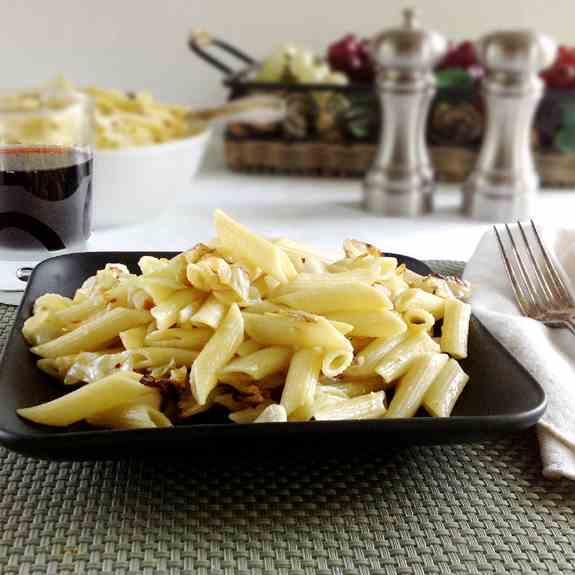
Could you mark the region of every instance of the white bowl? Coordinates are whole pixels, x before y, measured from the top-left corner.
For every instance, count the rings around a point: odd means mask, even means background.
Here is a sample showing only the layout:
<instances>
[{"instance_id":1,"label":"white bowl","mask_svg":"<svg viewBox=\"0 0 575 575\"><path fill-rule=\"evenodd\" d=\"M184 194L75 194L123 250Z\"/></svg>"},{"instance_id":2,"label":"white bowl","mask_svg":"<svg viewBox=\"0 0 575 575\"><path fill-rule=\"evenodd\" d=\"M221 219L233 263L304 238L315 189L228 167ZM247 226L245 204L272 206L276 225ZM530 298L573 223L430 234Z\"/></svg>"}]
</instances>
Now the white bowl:
<instances>
[{"instance_id":1,"label":"white bowl","mask_svg":"<svg viewBox=\"0 0 575 575\"><path fill-rule=\"evenodd\" d=\"M178 195L190 189L192 180L197 172L210 136L209 129L189 138L153 145L111 150L96 150L94 154L93 196L94 212L94 228L98 228L138 223L157 216L164 210L173 205Z\"/></svg>"}]
</instances>

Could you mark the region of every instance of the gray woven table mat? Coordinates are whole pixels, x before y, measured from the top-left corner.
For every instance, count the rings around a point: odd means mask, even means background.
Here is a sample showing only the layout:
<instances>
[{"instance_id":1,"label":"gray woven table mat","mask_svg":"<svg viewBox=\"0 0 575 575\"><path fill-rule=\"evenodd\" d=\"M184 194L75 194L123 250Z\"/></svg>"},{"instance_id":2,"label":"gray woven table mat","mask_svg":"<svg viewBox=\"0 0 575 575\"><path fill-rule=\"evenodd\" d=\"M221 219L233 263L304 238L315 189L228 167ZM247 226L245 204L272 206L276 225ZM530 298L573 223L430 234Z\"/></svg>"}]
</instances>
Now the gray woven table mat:
<instances>
[{"instance_id":1,"label":"gray woven table mat","mask_svg":"<svg viewBox=\"0 0 575 575\"><path fill-rule=\"evenodd\" d=\"M0 574L114 573L135 574L318 574L537 573L575 573L575 482L543 480L534 432L530 431L508 439L473 445L412 447L338 458L326 457L313 461L292 455L279 463L266 462L264 453L259 463L188 461L184 452L180 462L142 462L53 463L31 459L0 449ZM4 343L16 309L0 305L0 343ZM434 262L436 270L454 272L461 267Z\"/></svg>"}]
</instances>

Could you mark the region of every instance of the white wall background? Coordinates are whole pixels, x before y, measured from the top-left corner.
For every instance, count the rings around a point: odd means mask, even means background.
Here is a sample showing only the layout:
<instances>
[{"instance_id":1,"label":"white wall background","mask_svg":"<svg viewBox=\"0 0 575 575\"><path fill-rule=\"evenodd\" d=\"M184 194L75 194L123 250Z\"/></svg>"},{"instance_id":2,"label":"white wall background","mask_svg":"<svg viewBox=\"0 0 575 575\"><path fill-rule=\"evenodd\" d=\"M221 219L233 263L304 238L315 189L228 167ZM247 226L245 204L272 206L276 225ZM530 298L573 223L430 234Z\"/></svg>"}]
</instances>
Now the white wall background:
<instances>
[{"instance_id":1,"label":"white wall background","mask_svg":"<svg viewBox=\"0 0 575 575\"><path fill-rule=\"evenodd\" d=\"M200 105L223 100L225 93L221 85L221 76L188 51L186 40L191 29L202 28L243 48L253 55L262 56L276 43L291 40L322 50L332 41L347 32L369 35L397 22L401 8L409 4L420 9L425 23L453 38L476 37L489 30L506 27L532 27L552 35L561 41L575 43L575 0L565 0L277 0L0 0L2 31L0 35L0 88L10 88L37 84L60 72L78 83L137 90L147 87L164 99Z\"/></svg>"}]
</instances>

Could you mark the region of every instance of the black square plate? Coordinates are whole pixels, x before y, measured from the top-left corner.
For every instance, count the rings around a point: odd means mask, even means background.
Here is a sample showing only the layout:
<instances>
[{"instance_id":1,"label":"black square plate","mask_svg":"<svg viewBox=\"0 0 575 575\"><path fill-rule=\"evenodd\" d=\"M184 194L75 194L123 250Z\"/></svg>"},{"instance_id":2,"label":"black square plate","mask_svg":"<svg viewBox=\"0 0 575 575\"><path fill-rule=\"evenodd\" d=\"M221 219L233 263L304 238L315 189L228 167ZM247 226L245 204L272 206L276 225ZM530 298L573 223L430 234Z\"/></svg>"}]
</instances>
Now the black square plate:
<instances>
[{"instance_id":1,"label":"black square plate","mask_svg":"<svg viewBox=\"0 0 575 575\"><path fill-rule=\"evenodd\" d=\"M27 454L50 459L102 459L139 455L200 454L241 453L286 450L295 446L298 450L336 447L339 453L349 447L355 450L370 446L415 443L454 443L480 440L533 426L545 411L546 401L544 392L534 380L476 319L472 318L469 346L469 358L462 363L471 378L450 418L417 417L409 419L385 419L381 420L240 425L231 423L215 415L169 429L133 430L115 430L52 428L36 425L19 418L15 410L21 407L33 405L58 397L65 392L63 387L35 367L35 360L21 334L23 322L30 316L35 299L48 291L71 296L84 280L109 262L125 263L132 271L137 271L137 263L143 252L92 252L60 256L45 261L37 266L30 279L0 366L0 442L9 448ZM425 274L431 271L424 263L405 256L395 255L413 271ZM151 255L170 257L176 254L163 252Z\"/></svg>"}]
</instances>

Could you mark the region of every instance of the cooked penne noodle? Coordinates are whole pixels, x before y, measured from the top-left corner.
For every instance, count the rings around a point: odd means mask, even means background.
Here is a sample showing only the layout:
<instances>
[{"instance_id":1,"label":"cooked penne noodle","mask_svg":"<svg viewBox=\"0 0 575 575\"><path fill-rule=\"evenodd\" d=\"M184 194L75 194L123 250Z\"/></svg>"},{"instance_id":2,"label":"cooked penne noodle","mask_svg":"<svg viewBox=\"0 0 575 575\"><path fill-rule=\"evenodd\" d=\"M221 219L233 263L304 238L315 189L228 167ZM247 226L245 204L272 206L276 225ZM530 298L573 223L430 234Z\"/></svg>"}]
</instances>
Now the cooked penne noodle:
<instances>
[{"instance_id":1,"label":"cooked penne noodle","mask_svg":"<svg viewBox=\"0 0 575 575\"><path fill-rule=\"evenodd\" d=\"M195 314L205 302L205 300L199 299L186 305L181 309L179 310L177 324L183 327L193 327L191 320Z\"/></svg>"},{"instance_id":2,"label":"cooked penne noodle","mask_svg":"<svg viewBox=\"0 0 575 575\"><path fill-rule=\"evenodd\" d=\"M294 279L288 283L278 285L270 294L271 297L278 297L292 293L312 288L331 286L356 282L370 285L378 279L379 275L376 270L368 269L359 269L357 270L351 270L335 273L301 273Z\"/></svg>"},{"instance_id":3,"label":"cooked penne noodle","mask_svg":"<svg viewBox=\"0 0 575 575\"><path fill-rule=\"evenodd\" d=\"M345 258L337 261L328 266L328 271L335 273L342 272L348 270L357 270L366 269L373 270L379 276L385 276L392 273L397 268L397 258L381 256L376 256L365 254L361 256Z\"/></svg>"},{"instance_id":4,"label":"cooked penne noodle","mask_svg":"<svg viewBox=\"0 0 575 575\"><path fill-rule=\"evenodd\" d=\"M287 422L287 414L285 408L281 405L276 404L272 404L268 406L255 418L254 423L264 423Z\"/></svg>"},{"instance_id":5,"label":"cooked penne noodle","mask_svg":"<svg viewBox=\"0 0 575 575\"><path fill-rule=\"evenodd\" d=\"M423 399L423 405L427 412L431 415L439 417L448 417L451 413L457 401L465 386L469 380L469 376L465 373L459 364L455 359L450 358L442 369L426 392Z\"/></svg>"},{"instance_id":6,"label":"cooked penne noodle","mask_svg":"<svg viewBox=\"0 0 575 575\"><path fill-rule=\"evenodd\" d=\"M314 419L321 421L327 421L353 419L361 420L366 419L377 419L382 417L386 414L385 401L385 391L379 391L359 396L341 401L333 402L332 404L324 405L317 409L314 409Z\"/></svg>"},{"instance_id":7,"label":"cooked penne noodle","mask_svg":"<svg viewBox=\"0 0 575 575\"><path fill-rule=\"evenodd\" d=\"M414 360L423 353L428 352L439 352L441 348L433 341L429 335L424 332L417 332L411 335L385 355L377 366L375 370L386 382L391 382L405 374Z\"/></svg>"},{"instance_id":8,"label":"cooked penne noodle","mask_svg":"<svg viewBox=\"0 0 575 575\"><path fill-rule=\"evenodd\" d=\"M262 349L263 345L253 340L244 340L236 352L236 355L240 357L244 357L251 354L260 349Z\"/></svg>"},{"instance_id":9,"label":"cooked penne noodle","mask_svg":"<svg viewBox=\"0 0 575 575\"><path fill-rule=\"evenodd\" d=\"M220 374L225 373L244 373L256 381L274 373L285 370L289 365L293 352L290 348L274 346L260 349L249 355L232 360L220 370Z\"/></svg>"},{"instance_id":10,"label":"cooked penne noodle","mask_svg":"<svg viewBox=\"0 0 575 575\"><path fill-rule=\"evenodd\" d=\"M200 405L206 404L210 392L217 386L217 374L220 369L229 362L236 352L244 338L244 320L237 304L232 304L223 320L213 335L204 347L194 362L190 374L190 383L193 395Z\"/></svg>"},{"instance_id":11,"label":"cooked penne noodle","mask_svg":"<svg viewBox=\"0 0 575 575\"><path fill-rule=\"evenodd\" d=\"M313 287L281 296L275 299L275 303L283 304L296 309L319 314L343 310L379 309L392 309L393 306L386 294L375 288L359 282L347 282L339 284Z\"/></svg>"},{"instance_id":12,"label":"cooked penne noodle","mask_svg":"<svg viewBox=\"0 0 575 575\"><path fill-rule=\"evenodd\" d=\"M153 319L148 311L123 308L115 308L92 320L81 325L72 331L64 334L46 343L33 347L31 351L42 357L55 357L77 353L84 351L95 351L112 341L121 332L137 326L147 324Z\"/></svg>"},{"instance_id":13,"label":"cooked penne noodle","mask_svg":"<svg viewBox=\"0 0 575 575\"><path fill-rule=\"evenodd\" d=\"M165 330L175 325L178 320L180 310L189 305L203 298L202 292L190 288L175 292L165 299L159 304L151 309L150 312L156 321L157 326L159 330Z\"/></svg>"},{"instance_id":14,"label":"cooked penne noodle","mask_svg":"<svg viewBox=\"0 0 575 575\"><path fill-rule=\"evenodd\" d=\"M394 349L407 338L407 333L403 333L391 338L379 338L373 341L359 352L356 356L351 366L346 370L345 375L354 378L360 378L374 375L377 367L384 357Z\"/></svg>"},{"instance_id":15,"label":"cooked penne noodle","mask_svg":"<svg viewBox=\"0 0 575 575\"><path fill-rule=\"evenodd\" d=\"M442 319L444 312L444 306L445 300L437 296L417 288L409 288L402 292L395 301L395 306L398 311L403 313L409 309L414 308L423 309L431 313L435 319Z\"/></svg>"},{"instance_id":16,"label":"cooked penne noodle","mask_svg":"<svg viewBox=\"0 0 575 575\"><path fill-rule=\"evenodd\" d=\"M287 255L277 246L266 239L255 234L229 217L220 210L215 210L214 219L218 239L229 253L240 262L244 259L251 264L260 268L266 273L271 275L279 281L283 283L293 279L297 273Z\"/></svg>"},{"instance_id":17,"label":"cooked penne noodle","mask_svg":"<svg viewBox=\"0 0 575 575\"><path fill-rule=\"evenodd\" d=\"M457 299L449 299L445 301L443 323L441 333L441 350L449 354L458 359L467 358L467 351L469 326L471 311L471 306Z\"/></svg>"},{"instance_id":18,"label":"cooked penne noodle","mask_svg":"<svg viewBox=\"0 0 575 575\"><path fill-rule=\"evenodd\" d=\"M338 331L345 336L349 335L353 330L353 326L347 323L341 322L342 321L329 320L329 323Z\"/></svg>"},{"instance_id":19,"label":"cooked penne noodle","mask_svg":"<svg viewBox=\"0 0 575 575\"><path fill-rule=\"evenodd\" d=\"M402 277L394 273L390 273L377 281L377 285L382 287L388 290L389 296L394 300L401 294L409 288L408 284L404 281ZM396 310L399 311L397 307L396 305Z\"/></svg>"},{"instance_id":20,"label":"cooked penne noodle","mask_svg":"<svg viewBox=\"0 0 575 575\"><path fill-rule=\"evenodd\" d=\"M270 275L263 274L258 279L253 282L252 286L257 289L261 297L266 297L281 285L283 285Z\"/></svg>"},{"instance_id":21,"label":"cooked penne noodle","mask_svg":"<svg viewBox=\"0 0 575 575\"><path fill-rule=\"evenodd\" d=\"M311 246L306 245L289 239L289 238L282 237L272 242L279 247L290 256L295 256L299 258L303 258L312 257L320 261L324 264L328 264L330 260L328 256L322 253Z\"/></svg>"},{"instance_id":22,"label":"cooked penne noodle","mask_svg":"<svg viewBox=\"0 0 575 575\"><path fill-rule=\"evenodd\" d=\"M385 390L387 386L385 382L379 377L365 378L367 379L349 381L343 380L321 380L315 393L321 392L339 395L345 398L352 398L361 395L367 394L371 392Z\"/></svg>"},{"instance_id":23,"label":"cooked penne noodle","mask_svg":"<svg viewBox=\"0 0 575 575\"><path fill-rule=\"evenodd\" d=\"M116 429L136 429L159 428L169 428L173 426L169 418L158 409L146 405L142 405L135 402L134 404L120 407L101 414L87 418L87 422L95 426Z\"/></svg>"},{"instance_id":24,"label":"cooked penne noodle","mask_svg":"<svg viewBox=\"0 0 575 575\"><path fill-rule=\"evenodd\" d=\"M93 299L87 299L80 303L76 303L64 309L54 313L54 317L60 324L68 324L79 323L99 312L103 312L106 307L105 301L101 298L95 298Z\"/></svg>"},{"instance_id":25,"label":"cooked penne noodle","mask_svg":"<svg viewBox=\"0 0 575 575\"><path fill-rule=\"evenodd\" d=\"M35 314L41 311L60 311L68 308L72 306L73 302L71 298L65 297L58 294L51 293L47 293L36 299L33 306L33 313Z\"/></svg>"},{"instance_id":26,"label":"cooked penne noodle","mask_svg":"<svg viewBox=\"0 0 575 575\"><path fill-rule=\"evenodd\" d=\"M410 331L421 331L428 332L433 328L435 321L434 316L429 312L420 308L409 308L403 315L403 319Z\"/></svg>"},{"instance_id":27,"label":"cooked penne noodle","mask_svg":"<svg viewBox=\"0 0 575 575\"><path fill-rule=\"evenodd\" d=\"M144 343L148 327L144 325L136 327L130 329L119 333L120 339L124 348L128 350L144 347Z\"/></svg>"},{"instance_id":28,"label":"cooked penne noodle","mask_svg":"<svg viewBox=\"0 0 575 575\"><path fill-rule=\"evenodd\" d=\"M198 310L189 320L189 324L201 327L207 327L215 329L219 326L227 310L227 306L225 305L212 295L211 294Z\"/></svg>"},{"instance_id":29,"label":"cooked penne noodle","mask_svg":"<svg viewBox=\"0 0 575 575\"><path fill-rule=\"evenodd\" d=\"M316 387L322 363L322 358L321 351L315 348L310 349L302 349L296 352L291 359L282 394L280 403L285 409L288 416L297 409L303 406L312 406Z\"/></svg>"},{"instance_id":30,"label":"cooked penne noodle","mask_svg":"<svg viewBox=\"0 0 575 575\"><path fill-rule=\"evenodd\" d=\"M157 428L165 428L173 426L170 420L160 411L161 399L160 392L156 389L157 393L152 393L132 402L126 404L92 416L86 419L88 423L100 427L104 427L116 429L134 429Z\"/></svg>"},{"instance_id":31,"label":"cooked penne noodle","mask_svg":"<svg viewBox=\"0 0 575 575\"><path fill-rule=\"evenodd\" d=\"M326 351L322 359L322 365L321 369L324 376L332 378L337 376L344 372L349 367L353 360L353 350L347 349L342 350L330 350Z\"/></svg>"},{"instance_id":32,"label":"cooked penne noodle","mask_svg":"<svg viewBox=\"0 0 575 575\"><path fill-rule=\"evenodd\" d=\"M353 349L348 340L325 318L305 313L292 312L282 313L269 313L262 315L244 312L245 329L247 334L253 339L265 345L291 346L297 348L318 346L327 349Z\"/></svg>"},{"instance_id":33,"label":"cooked penne noodle","mask_svg":"<svg viewBox=\"0 0 575 575\"><path fill-rule=\"evenodd\" d=\"M400 334L407 330L406 322L402 318L397 312L384 309L367 309L363 310L335 311L324 314L328 319L345 323L353 326L353 330L349 332L349 336L354 336L380 338L390 338Z\"/></svg>"},{"instance_id":34,"label":"cooked penne noodle","mask_svg":"<svg viewBox=\"0 0 575 575\"><path fill-rule=\"evenodd\" d=\"M193 350L169 347L148 347L130 351L134 356L134 365L135 369L152 368L173 364L173 367L186 366L191 366L199 355L198 351Z\"/></svg>"},{"instance_id":35,"label":"cooked penne noodle","mask_svg":"<svg viewBox=\"0 0 575 575\"><path fill-rule=\"evenodd\" d=\"M423 398L435 379L448 361L448 356L445 354L431 353L424 353L416 358L411 364L407 372L396 387L394 395L385 417L397 418L414 416L417 411L423 402Z\"/></svg>"},{"instance_id":36,"label":"cooked penne noodle","mask_svg":"<svg viewBox=\"0 0 575 575\"><path fill-rule=\"evenodd\" d=\"M288 311L292 311L286 306L280 305L267 300L247 306L244 310L246 312L263 314L268 313L282 313Z\"/></svg>"},{"instance_id":37,"label":"cooked penne noodle","mask_svg":"<svg viewBox=\"0 0 575 575\"><path fill-rule=\"evenodd\" d=\"M213 334L213 330L208 328L194 328L190 329L178 328L171 328L166 330L155 330L145 335L144 343L146 347L160 347L179 348L193 350L201 350Z\"/></svg>"},{"instance_id":38,"label":"cooked penne noodle","mask_svg":"<svg viewBox=\"0 0 575 575\"><path fill-rule=\"evenodd\" d=\"M155 393L157 391L139 383L140 375L135 373L118 372L92 383L85 385L54 400L32 407L16 410L20 416L36 423L54 426L67 426L106 411L135 400L143 396Z\"/></svg>"}]
</instances>

